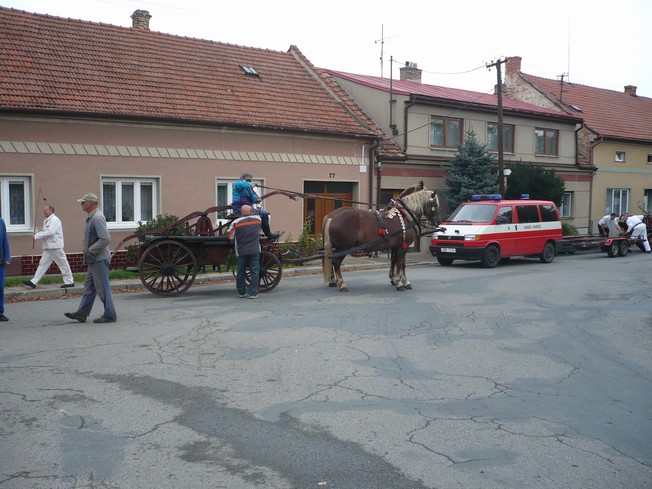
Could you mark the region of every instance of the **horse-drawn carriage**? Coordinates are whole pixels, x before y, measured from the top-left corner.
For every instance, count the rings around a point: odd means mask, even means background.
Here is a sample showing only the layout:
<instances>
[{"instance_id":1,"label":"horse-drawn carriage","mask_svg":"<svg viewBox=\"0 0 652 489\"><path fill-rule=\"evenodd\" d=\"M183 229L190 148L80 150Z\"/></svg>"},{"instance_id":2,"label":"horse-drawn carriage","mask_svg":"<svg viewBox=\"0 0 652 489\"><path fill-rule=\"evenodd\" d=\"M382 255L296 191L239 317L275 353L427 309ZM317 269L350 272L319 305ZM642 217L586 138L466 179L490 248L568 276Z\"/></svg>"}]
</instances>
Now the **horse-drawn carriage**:
<instances>
[{"instance_id":1,"label":"horse-drawn carriage","mask_svg":"<svg viewBox=\"0 0 652 489\"><path fill-rule=\"evenodd\" d=\"M155 295L170 296L182 294L192 286L198 272L210 266L215 270L222 268L229 268L233 261L234 246L226 234L231 221L238 216L232 215L227 217L226 222L214 226L209 215L230 210L231 206L216 206L205 210L194 212L161 229L139 232L128 236L121 241L117 248L128 242L136 241L137 272L144 286ZM278 285L282 276L282 269L278 239L271 240L261 238L260 292L268 292ZM245 280L250 281L249 273Z\"/></svg>"},{"instance_id":2,"label":"horse-drawn carriage","mask_svg":"<svg viewBox=\"0 0 652 489\"><path fill-rule=\"evenodd\" d=\"M288 262L301 263L318 259L324 261L324 279L331 286L336 286L343 291L347 290L341 274L340 267L346 255L363 250L369 252L385 250L390 251L390 280L397 290L411 289L405 273L405 257L408 248L421 233L421 219L425 218L433 224L438 205L436 192L426 189L421 182L406 189L387 210L367 211L351 207L340 207L324 218L324 252L310 257L289 259ZM163 296L179 295L188 290L194 282L198 272L210 266L216 269L228 267L233 263L233 244L226 235L230 224L238 215L229 215L224 223L213 225L210 215L231 209L231 206L215 206L202 211L196 211L163 228L131 234L122 240L116 249L120 249L125 243L136 241L137 271L144 286L152 293ZM277 286L282 276L282 256L277 238L272 240L261 238L260 292L268 292ZM293 199L305 196L299 193L278 190L265 195L261 199L280 193ZM251 280L247 271L246 281Z\"/></svg>"}]
</instances>

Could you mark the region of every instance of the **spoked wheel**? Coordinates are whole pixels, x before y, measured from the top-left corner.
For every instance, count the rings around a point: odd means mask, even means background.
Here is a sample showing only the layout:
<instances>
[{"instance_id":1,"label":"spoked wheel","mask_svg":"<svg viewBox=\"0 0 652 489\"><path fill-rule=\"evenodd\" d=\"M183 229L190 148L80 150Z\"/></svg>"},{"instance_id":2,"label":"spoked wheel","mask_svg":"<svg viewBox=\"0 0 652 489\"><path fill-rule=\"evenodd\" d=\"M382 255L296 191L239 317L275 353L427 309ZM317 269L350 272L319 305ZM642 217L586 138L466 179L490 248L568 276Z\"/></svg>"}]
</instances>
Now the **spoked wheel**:
<instances>
[{"instance_id":1,"label":"spoked wheel","mask_svg":"<svg viewBox=\"0 0 652 489\"><path fill-rule=\"evenodd\" d=\"M193 283L197 273L197 259L187 246L174 240L164 240L155 243L145 250L139 262L139 276L145 287L154 294L165 296L183 294Z\"/></svg>"},{"instance_id":2,"label":"spoked wheel","mask_svg":"<svg viewBox=\"0 0 652 489\"><path fill-rule=\"evenodd\" d=\"M260 260L259 285L259 292L262 293L270 291L277 286L281 279L282 275L282 265L280 260L277 256L270 252L262 249ZM246 285L249 286L251 282L250 270L247 267L245 278ZM234 269L234 277L238 271Z\"/></svg>"}]
</instances>

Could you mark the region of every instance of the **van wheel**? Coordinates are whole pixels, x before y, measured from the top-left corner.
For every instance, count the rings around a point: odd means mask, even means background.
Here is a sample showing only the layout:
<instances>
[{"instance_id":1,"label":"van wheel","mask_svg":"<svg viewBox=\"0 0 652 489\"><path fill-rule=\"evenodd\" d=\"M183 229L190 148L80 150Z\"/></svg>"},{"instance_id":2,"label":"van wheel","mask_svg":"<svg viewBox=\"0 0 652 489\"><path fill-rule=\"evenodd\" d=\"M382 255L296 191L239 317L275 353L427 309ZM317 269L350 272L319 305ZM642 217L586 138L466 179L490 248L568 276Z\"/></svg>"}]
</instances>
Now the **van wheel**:
<instances>
[{"instance_id":1,"label":"van wheel","mask_svg":"<svg viewBox=\"0 0 652 489\"><path fill-rule=\"evenodd\" d=\"M445 266L449 266L453 264L454 260L455 259L444 257L437 257L437 260L440 265Z\"/></svg>"},{"instance_id":2,"label":"van wheel","mask_svg":"<svg viewBox=\"0 0 652 489\"><path fill-rule=\"evenodd\" d=\"M539 255L539 258L542 263L550 263L554 260L555 254L555 248L552 243L548 242L547 242L544 247L543 251L541 255Z\"/></svg>"},{"instance_id":3,"label":"van wheel","mask_svg":"<svg viewBox=\"0 0 652 489\"><path fill-rule=\"evenodd\" d=\"M499 264L500 260L500 253L499 248L495 245L490 245L486 248L481 261L482 266L486 268L495 268Z\"/></svg>"}]
</instances>

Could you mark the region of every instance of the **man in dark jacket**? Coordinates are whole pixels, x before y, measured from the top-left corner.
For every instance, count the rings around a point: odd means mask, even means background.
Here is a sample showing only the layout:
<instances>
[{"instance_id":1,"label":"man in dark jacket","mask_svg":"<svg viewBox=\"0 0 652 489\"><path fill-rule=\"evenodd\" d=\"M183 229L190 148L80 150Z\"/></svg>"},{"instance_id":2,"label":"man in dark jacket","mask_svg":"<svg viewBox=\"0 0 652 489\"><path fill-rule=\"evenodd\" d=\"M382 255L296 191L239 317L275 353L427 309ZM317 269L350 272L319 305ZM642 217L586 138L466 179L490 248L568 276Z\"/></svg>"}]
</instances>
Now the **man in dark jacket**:
<instances>
[{"instance_id":1,"label":"man in dark jacket","mask_svg":"<svg viewBox=\"0 0 652 489\"><path fill-rule=\"evenodd\" d=\"M261 247L260 245L261 217L253 213L252 207L244 204L241 208L241 217L233 221L229 230L228 237L235 242L235 250L237 262L236 286L240 298L246 298L247 288L245 279L247 267L250 271L250 281L248 292L250 299L256 299L258 294L260 262Z\"/></svg>"},{"instance_id":2,"label":"man in dark jacket","mask_svg":"<svg viewBox=\"0 0 652 489\"><path fill-rule=\"evenodd\" d=\"M98 207L98 197L94 194L90 193L77 200L88 215L84 232L84 242L83 261L88 267L84 284L84 292L81 302L77 311L73 313L65 313L65 317L84 323L91 311L97 295L104 305L104 312L102 316L94 320L95 323L111 323L117 321L117 315L112 295L109 277L109 266L111 259L111 253L109 247L111 239L104 214Z\"/></svg>"}]
</instances>

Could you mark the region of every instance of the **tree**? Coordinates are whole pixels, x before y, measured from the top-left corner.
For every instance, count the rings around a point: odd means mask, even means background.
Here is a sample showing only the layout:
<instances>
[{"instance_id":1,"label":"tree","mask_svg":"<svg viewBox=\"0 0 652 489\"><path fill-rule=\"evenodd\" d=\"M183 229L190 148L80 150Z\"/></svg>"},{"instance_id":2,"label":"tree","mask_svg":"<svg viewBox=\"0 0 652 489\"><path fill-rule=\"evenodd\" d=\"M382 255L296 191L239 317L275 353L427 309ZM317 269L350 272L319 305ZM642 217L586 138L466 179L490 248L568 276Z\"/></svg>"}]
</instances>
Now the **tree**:
<instances>
[{"instance_id":1,"label":"tree","mask_svg":"<svg viewBox=\"0 0 652 489\"><path fill-rule=\"evenodd\" d=\"M499 189L496 166L493 155L487 151L486 146L479 143L473 130L465 132L464 142L458 146L458 152L450 162L452 166L445 180L448 187L447 195L450 211L454 210L460 203L470 200L472 194L486 194L497 193Z\"/></svg>"},{"instance_id":2,"label":"tree","mask_svg":"<svg viewBox=\"0 0 652 489\"><path fill-rule=\"evenodd\" d=\"M553 201L557 206L561 205L563 195L565 188L564 180L556 176L554 170L547 170L541 167L527 164L515 164L510 166L511 173L507 180L507 185L505 193L505 198L512 199L520 199L522 194L529 194L530 199L547 200Z\"/></svg>"}]
</instances>

